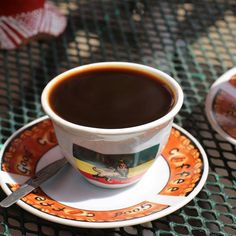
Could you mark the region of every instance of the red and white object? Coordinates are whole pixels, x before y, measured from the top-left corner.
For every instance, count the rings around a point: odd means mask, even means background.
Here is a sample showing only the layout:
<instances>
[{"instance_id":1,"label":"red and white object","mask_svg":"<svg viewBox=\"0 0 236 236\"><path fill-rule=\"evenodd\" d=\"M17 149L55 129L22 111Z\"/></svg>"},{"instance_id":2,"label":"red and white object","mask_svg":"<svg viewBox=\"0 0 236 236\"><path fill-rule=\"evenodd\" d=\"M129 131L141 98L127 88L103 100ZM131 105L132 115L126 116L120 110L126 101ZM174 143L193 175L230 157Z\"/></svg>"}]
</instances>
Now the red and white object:
<instances>
[{"instance_id":1,"label":"red and white object","mask_svg":"<svg viewBox=\"0 0 236 236\"><path fill-rule=\"evenodd\" d=\"M14 49L20 46L21 44L26 43L33 38L40 38L43 36L57 36L61 34L64 30L66 26L66 19L58 10L53 4L44 0L9 0L5 1L0 1L0 49Z\"/></svg>"}]
</instances>

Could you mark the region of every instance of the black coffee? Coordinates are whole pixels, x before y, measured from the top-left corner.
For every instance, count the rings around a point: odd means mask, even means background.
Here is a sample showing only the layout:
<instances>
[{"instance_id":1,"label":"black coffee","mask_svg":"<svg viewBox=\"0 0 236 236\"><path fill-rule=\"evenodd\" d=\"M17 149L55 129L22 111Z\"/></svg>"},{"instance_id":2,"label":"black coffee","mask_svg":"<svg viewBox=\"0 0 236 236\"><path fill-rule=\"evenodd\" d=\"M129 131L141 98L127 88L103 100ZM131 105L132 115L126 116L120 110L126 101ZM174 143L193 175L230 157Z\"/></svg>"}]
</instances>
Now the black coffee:
<instances>
[{"instance_id":1,"label":"black coffee","mask_svg":"<svg viewBox=\"0 0 236 236\"><path fill-rule=\"evenodd\" d=\"M90 69L71 77L66 77L60 82L55 84L50 93L49 100L50 105L55 113L66 120L79 125L100 128L124 128L136 126L153 121L167 114L173 105L174 101L174 95L168 86L155 77L147 73L125 68L124 69L108 67L101 69L97 68L93 70Z\"/></svg>"}]
</instances>

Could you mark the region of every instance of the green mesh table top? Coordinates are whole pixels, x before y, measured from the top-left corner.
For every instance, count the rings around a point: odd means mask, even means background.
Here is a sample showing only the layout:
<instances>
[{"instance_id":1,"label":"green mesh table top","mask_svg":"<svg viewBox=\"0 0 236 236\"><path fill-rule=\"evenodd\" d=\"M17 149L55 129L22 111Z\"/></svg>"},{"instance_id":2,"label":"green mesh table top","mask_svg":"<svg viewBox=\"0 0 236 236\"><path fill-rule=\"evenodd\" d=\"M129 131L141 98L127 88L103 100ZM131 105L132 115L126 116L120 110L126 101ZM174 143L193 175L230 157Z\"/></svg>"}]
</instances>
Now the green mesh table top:
<instances>
[{"instance_id":1,"label":"green mesh table top","mask_svg":"<svg viewBox=\"0 0 236 236\"><path fill-rule=\"evenodd\" d=\"M128 61L145 64L162 70L173 76L181 85L185 94L184 106L174 121L183 127L198 139L204 148L209 158L210 170L208 179L203 189L189 204L172 214L154 221L137 226L112 229L80 229L52 223L34 216L15 205L7 209L0 209L0 235L57 235L61 236L88 235L107 235L111 236L128 235L195 235L199 236L210 235L236 235L236 185L235 181L236 173L236 148L218 135L211 127L204 112L204 104L206 95L212 83L222 74L230 68L236 65L236 2L232 0L169 1L145 0L140 1L130 0L59 0L54 2L58 7L68 18L68 26L63 35L55 39L33 42L14 51L0 51L0 148L12 133L30 121L44 115L40 102L40 98L42 90L48 81L61 72L76 66L93 62L106 61ZM0 190L0 200L6 195Z\"/></svg>"}]
</instances>

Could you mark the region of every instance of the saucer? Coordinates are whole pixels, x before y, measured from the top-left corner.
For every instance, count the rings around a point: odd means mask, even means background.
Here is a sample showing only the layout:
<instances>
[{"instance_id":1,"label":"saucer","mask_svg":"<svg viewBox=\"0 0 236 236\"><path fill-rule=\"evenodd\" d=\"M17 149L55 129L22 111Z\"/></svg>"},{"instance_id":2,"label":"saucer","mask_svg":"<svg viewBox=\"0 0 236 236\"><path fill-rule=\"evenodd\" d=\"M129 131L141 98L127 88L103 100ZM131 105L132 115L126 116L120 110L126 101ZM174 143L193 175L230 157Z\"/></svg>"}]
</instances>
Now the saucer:
<instances>
[{"instance_id":1,"label":"saucer","mask_svg":"<svg viewBox=\"0 0 236 236\"><path fill-rule=\"evenodd\" d=\"M91 184L86 180L71 166L65 166L54 176L40 187L17 202L18 205L27 211L37 216L50 221L71 226L94 228L103 228L120 227L138 224L154 220L167 215L177 210L185 205L195 197L202 188L207 178L208 172L208 162L205 152L197 140L185 130L174 124L173 126L169 140L161 156L156 159L151 167L139 182L131 186L119 189L107 189L98 187ZM50 120L45 116L28 124L12 135L4 145L0 153L1 170L0 175L0 185L7 195L16 190L24 182L37 171L57 159L62 158L62 154L56 140L53 127Z\"/></svg>"},{"instance_id":2,"label":"saucer","mask_svg":"<svg viewBox=\"0 0 236 236\"><path fill-rule=\"evenodd\" d=\"M228 71L219 78L211 87L206 99L205 108L208 120L214 129L224 138L228 141L235 145L236 145L236 67Z\"/></svg>"}]
</instances>

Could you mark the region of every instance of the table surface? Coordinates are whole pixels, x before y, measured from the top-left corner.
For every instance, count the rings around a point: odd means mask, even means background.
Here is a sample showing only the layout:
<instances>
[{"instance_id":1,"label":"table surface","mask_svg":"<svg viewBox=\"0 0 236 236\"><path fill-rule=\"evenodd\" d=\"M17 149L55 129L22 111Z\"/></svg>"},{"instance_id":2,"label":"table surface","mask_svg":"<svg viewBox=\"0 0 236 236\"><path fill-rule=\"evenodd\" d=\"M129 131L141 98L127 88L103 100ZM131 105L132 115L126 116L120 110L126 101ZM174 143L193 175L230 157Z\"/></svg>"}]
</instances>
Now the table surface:
<instances>
[{"instance_id":1,"label":"table surface","mask_svg":"<svg viewBox=\"0 0 236 236\"><path fill-rule=\"evenodd\" d=\"M184 104L175 121L197 138L204 148L208 156L210 168L209 176L205 185L200 193L189 203L179 210L165 217L145 224L128 227L112 229L86 229L70 227L49 222L39 218L25 211L16 205L6 209L0 209L1 235L32 235L58 235L62 236L77 235L148 235L236 235L236 186L235 182L236 172L236 152L235 147L226 141L213 130L206 117L204 110L204 104L207 93L212 83L221 75L236 64L236 1L224 0L176 1L136 0L64 0L54 1L63 14L67 15L68 23L66 30L59 38L42 41L35 41L16 50L8 51L0 51L0 148L8 137L19 128L36 118L44 115L40 102L40 97L42 90L49 80L59 73L76 66L93 62L106 61L128 61L145 64L162 70L173 76L181 85L185 94ZM0 197L2 200L5 195L1 189Z\"/></svg>"}]
</instances>

